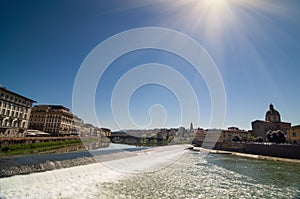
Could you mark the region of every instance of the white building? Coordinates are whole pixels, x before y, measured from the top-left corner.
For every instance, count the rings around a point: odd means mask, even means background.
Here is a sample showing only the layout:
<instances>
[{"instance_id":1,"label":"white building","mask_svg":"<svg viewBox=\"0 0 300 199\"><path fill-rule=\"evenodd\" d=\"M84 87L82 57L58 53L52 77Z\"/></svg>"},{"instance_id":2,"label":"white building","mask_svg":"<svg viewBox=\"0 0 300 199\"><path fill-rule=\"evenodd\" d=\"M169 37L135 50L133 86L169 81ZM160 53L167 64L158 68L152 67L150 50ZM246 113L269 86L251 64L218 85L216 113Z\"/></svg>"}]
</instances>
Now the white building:
<instances>
[{"instance_id":1,"label":"white building","mask_svg":"<svg viewBox=\"0 0 300 199\"><path fill-rule=\"evenodd\" d=\"M8 90L4 87L0 87L0 128L1 128L0 132L0 136L3 137L8 137L21 136L16 134L18 134L28 128L28 123L31 111L32 105L35 101L25 97L21 95Z\"/></svg>"}]
</instances>

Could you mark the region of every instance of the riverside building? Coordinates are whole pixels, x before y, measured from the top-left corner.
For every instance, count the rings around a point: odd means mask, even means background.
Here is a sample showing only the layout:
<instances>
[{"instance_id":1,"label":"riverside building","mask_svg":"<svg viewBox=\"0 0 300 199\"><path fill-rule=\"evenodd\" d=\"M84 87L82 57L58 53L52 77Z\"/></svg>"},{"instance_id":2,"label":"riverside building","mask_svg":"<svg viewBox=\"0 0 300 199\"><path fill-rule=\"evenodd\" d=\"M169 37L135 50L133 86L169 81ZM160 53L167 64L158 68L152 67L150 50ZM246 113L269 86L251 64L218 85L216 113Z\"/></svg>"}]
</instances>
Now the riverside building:
<instances>
[{"instance_id":1,"label":"riverside building","mask_svg":"<svg viewBox=\"0 0 300 199\"><path fill-rule=\"evenodd\" d=\"M32 108L32 110L29 122L29 128L32 129L38 130L49 133L54 136L60 136L71 135L74 131L74 124L73 115L68 108L65 107L61 105L37 105Z\"/></svg>"},{"instance_id":2,"label":"riverside building","mask_svg":"<svg viewBox=\"0 0 300 199\"><path fill-rule=\"evenodd\" d=\"M256 137L262 137L265 141L266 139L266 134L268 133L266 132L279 130L287 134L287 129L291 127L291 123L281 121L281 117L279 111L275 110L273 105L271 104L269 105L269 109L266 113L265 116L265 120L256 120L252 122L252 127L253 135Z\"/></svg>"},{"instance_id":3,"label":"riverside building","mask_svg":"<svg viewBox=\"0 0 300 199\"><path fill-rule=\"evenodd\" d=\"M28 127L28 123L31 112L32 105L36 102L33 100L16 93L9 90L4 87L0 86L0 137L19 137L24 135L23 133Z\"/></svg>"},{"instance_id":4,"label":"riverside building","mask_svg":"<svg viewBox=\"0 0 300 199\"><path fill-rule=\"evenodd\" d=\"M204 141L207 134L210 134L211 136L216 135L218 136L217 142L237 142L246 141L249 133L248 131L239 129L238 127L230 127L226 130L206 130L199 128L196 130L195 131L194 143L201 143ZM209 142L209 138L205 141Z\"/></svg>"},{"instance_id":5,"label":"riverside building","mask_svg":"<svg viewBox=\"0 0 300 199\"><path fill-rule=\"evenodd\" d=\"M81 136L82 131L83 133L84 121L82 119L75 115L73 115L73 119L74 127L72 133L74 135L79 135Z\"/></svg>"},{"instance_id":6,"label":"riverside building","mask_svg":"<svg viewBox=\"0 0 300 199\"><path fill-rule=\"evenodd\" d=\"M248 131L240 129L237 127L230 127L226 130L222 130L222 132L219 139L219 142L230 142L234 141L237 142L242 141L246 141L249 133Z\"/></svg>"},{"instance_id":7,"label":"riverside building","mask_svg":"<svg viewBox=\"0 0 300 199\"><path fill-rule=\"evenodd\" d=\"M293 126L287 129L287 133L288 143L293 144L300 144L300 125L295 125L297 126Z\"/></svg>"}]
</instances>

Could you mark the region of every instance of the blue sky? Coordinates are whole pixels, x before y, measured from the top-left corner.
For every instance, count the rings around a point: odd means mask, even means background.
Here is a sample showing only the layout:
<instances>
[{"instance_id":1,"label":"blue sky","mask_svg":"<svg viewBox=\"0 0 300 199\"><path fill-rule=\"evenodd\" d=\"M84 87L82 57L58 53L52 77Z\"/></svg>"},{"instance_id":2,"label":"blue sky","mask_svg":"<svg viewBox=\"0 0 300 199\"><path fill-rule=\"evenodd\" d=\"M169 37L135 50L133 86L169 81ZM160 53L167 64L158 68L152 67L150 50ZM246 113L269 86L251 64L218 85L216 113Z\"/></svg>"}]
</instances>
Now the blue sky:
<instances>
[{"instance_id":1,"label":"blue sky","mask_svg":"<svg viewBox=\"0 0 300 199\"><path fill-rule=\"evenodd\" d=\"M54 0L50 1L1 1L0 12L0 83L11 90L36 100L40 104L62 104L72 109L72 97L73 85L78 71L83 61L92 50L101 42L114 35L133 28L148 27L158 27L167 28L182 32L195 40L205 48L217 66L223 79L227 100L225 126L233 125L246 129L250 129L250 122L256 119L263 119L269 103L273 103L276 109L280 111L283 121L288 121L294 124L300 124L300 106L299 102L300 70L300 2L296 0L285 1L271 0L258 1L228 0L185 0L173 1L149 0L141 1L137 0L89 1L75 1ZM105 72L98 85L95 105L98 119L103 126L115 129L111 107L111 97L114 86L121 76L131 69L139 65L147 63L160 63L170 66L175 69L189 81L196 93L198 99L200 112L200 125L205 128L209 127L211 112L210 96L203 78L183 59L170 53L152 49L146 49L129 53L116 59ZM178 127L180 120L180 100L166 88L155 84L144 86L138 89L131 98L129 104L131 117L141 126L145 126L150 120L148 113L150 107L154 104L161 104L167 113L165 127ZM89 117L85 115L83 119L90 123ZM181 124L187 127L190 124ZM123 128L132 128L130 125Z\"/></svg>"}]
</instances>

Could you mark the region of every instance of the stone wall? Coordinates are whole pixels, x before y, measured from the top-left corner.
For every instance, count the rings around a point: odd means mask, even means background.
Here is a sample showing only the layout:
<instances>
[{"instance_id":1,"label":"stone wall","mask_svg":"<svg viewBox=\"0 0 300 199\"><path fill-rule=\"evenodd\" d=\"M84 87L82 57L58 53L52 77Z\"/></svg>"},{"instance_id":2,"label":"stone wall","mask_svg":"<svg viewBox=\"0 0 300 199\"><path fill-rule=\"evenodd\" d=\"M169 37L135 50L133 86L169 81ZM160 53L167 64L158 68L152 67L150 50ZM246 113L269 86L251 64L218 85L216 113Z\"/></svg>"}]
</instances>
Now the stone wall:
<instances>
[{"instance_id":1,"label":"stone wall","mask_svg":"<svg viewBox=\"0 0 300 199\"><path fill-rule=\"evenodd\" d=\"M265 144L261 143L247 143L223 142L219 142L212 148L215 150L221 150L239 152L258 155L262 155L269 156L285 158L300 159L300 145L280 144L275 144L269 143ZM201 143L193 143L199 146L203 145Z\"/></svg>"},{"instance_id":2,"label":"stone wall","mask_svg":"<svg viewBox=\"0 0 300 199\"><path fill-rule=\"evenodd\" d=\"M245 144L245 152L253 154L270 156L286 158L300 159L300 145L296 145L280 144L256 144L248 143L250 144Z\"/></svg>"}]
</instances>

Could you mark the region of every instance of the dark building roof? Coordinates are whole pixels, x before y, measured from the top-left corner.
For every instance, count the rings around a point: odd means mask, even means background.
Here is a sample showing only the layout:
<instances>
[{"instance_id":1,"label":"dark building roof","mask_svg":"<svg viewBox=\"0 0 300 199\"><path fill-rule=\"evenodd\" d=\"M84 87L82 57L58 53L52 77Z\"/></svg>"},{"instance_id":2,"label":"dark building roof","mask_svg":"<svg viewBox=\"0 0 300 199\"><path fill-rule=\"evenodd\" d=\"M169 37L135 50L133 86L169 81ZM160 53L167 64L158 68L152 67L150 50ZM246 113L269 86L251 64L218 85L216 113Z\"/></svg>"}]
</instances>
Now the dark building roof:
<instances>
[{"instance_id":1,"label":"dark building roof","mask_svg":"<svg viewBox=\"0 0 300 199\"><path fill-rule=\"evenodd\" d=\"M0 87L0 91L1 89L3 91L17 96L30 101L34 103L35 103L37 102L31 99L16 93L11 91L7 89L5 88L7 87Z\"/></svg>"},{"instance_id":2,"label":"dark building roof","mask_svg":"<svg viewBox=\"0 0 300 199\"><path fill-rule=\"evenodd\" d=\"M34 107L38 108L39 107L49 107L51 109L62 109L68 111L70 111L68 108L62 105L35 105Z\"/></svg>"},{"instance_id":3,"label":"dark building roof","mask_svg":"<svg viewBox=\"0 0 300 199\"><path fill-rule=\"evenodd\" d=\"M280 115L278 111L273 108L275 107L271 104L269 105L269 109L266 113L266 116L271 115Z\"/></svg>"}]
</instances>

